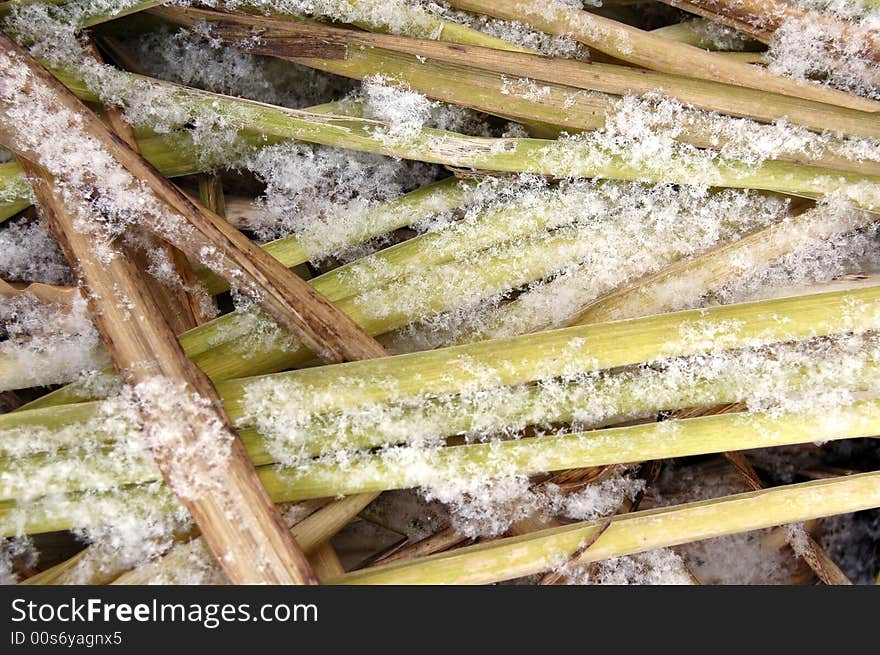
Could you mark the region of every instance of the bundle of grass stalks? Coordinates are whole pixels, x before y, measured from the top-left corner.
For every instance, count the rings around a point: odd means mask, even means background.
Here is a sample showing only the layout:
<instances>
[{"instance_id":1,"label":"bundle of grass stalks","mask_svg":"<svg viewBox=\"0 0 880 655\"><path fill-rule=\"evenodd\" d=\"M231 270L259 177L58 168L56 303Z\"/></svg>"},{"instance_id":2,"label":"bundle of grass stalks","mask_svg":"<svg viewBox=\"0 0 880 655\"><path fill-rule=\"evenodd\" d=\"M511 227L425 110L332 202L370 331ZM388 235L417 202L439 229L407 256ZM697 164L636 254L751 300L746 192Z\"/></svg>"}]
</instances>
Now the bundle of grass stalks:
<instances>
[{"instance_id":1,"label":"bundle of grass stalks","mask_svg":"<svg viewBox=\"0 0 880 655\"><path fill-rule=\"evenodd\" d=\"M405 584L865 584L878 578L880 515L880 300L877 221L880 214L880 10L870 3L645 2L642 10L567 1L253 0L194 3L123 0L11 0L0 5L0 321L0 539L0 578L18 584L262 583Z\"/></svg>"}]
</instances>

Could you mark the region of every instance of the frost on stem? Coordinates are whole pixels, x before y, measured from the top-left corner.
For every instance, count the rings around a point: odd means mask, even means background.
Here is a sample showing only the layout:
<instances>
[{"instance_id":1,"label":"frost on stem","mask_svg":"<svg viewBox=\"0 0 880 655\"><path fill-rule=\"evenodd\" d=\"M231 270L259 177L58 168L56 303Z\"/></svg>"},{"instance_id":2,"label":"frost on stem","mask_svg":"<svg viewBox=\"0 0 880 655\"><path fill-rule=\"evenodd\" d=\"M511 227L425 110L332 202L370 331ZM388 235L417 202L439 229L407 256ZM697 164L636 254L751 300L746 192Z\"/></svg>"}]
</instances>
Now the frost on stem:
<instances>
[{"instance_id":1,"label":"frost on stem","mask_svg":"<svg viewBox=\"0 0 880 655\"><path fill-rule=\"evenodd\" d=\"M310 456L321 453L349 461L352 451L401 442L415 449L435 450L446 436L460 434L474 442L519 438L530 425L541 434L575 432L653 415L662 409L741 401L750 410L777 414L831 408L853 402L860 393L872 393L880 384L875 368L880 356L875 338L843 337L803 343L705 354L654 362L615 373L558 369L558 377L538 380L527 385L501 386L496 382L499 371L488 365L468 367L474 376L469 381L457 376L458 393L443 395L418 391L418 387L402 391L395 379L344 379L320 389L298 384L294 380L269 377L253 381L244 391L248 413L239 421L242 426L254 424L266 440L266 448L279 461L291 466L307 466ZM335 397L336 389L368 389L382 384L385 396L368 402Z\"/></svg>"},{"instance_id":2,"label":"frost on stem","mask_svg":"<svg viewBox=\"0 0 880 655\"><path fill-rule=\"evenodd\" d=\"M436 5L442 17L496 37L520 47L538 52L550 56L589 61L589 49L568 36L552 35L534 29L524 23L499 19L483 15L454 10L441 1Z\"/></svg>"},{"instance_id":3,"label":"frost on stem","mask_svg":"<svg viewBox=\"0 0 880 655\"><path fill-rule=\"evenodd\" d=\"M422 128L428 127L476 136L499 137L504 130L510 130L515 123L502 123L501 129L485 115L468 108L429 99L424 95L411 89L408 85L385 75L377 74L364 78L359 89L346 98L345 102L359 106L365 117L382 121L389 124L375 128L374 135L391 144L407 143L419 136Z\"/></svg>"},{"instance_id":4,"label":"frost on stem","mask_svg":"<svg viewBox=\"0 0 880 655\"><path fill-rule=\"evenodd\" d=\"M794 577L804 572L798 559L787 545L784 529L769 528L684 544L676 548L690 570L702 584L791 584ZM668 506L745 492L750 490L728 462L717 460L702 465L674 464L666 466L657 484L646 495L643 507Z\"/></svg>"},{"instance_id":5,"label":"frost on stem","mask_svg":"<svg viewBox=\"0 0 880 655\"><path fill-rule=\"evenodd\" d=\"M241 160L237 165L256 174L266 185L265 195L255 203L256 216L251 227L259 238L264 241L293 234L311 259L320 260L357 242L356 235L363 234L368 213L374 203L387 201L436 179L436 167L424 164L407 164L384 157L334 148L291 143L265 147Z\"/></svg>"},{"instance_id":6,"label":"frost on stem","mask_svg":"<svg viewBox=\"0 0 880 655\"><path fill-rule=\"evenodd\" d=\"M39 554L29 537L14 537L0 540L0 585L15 585L19 580L18 570L32 567L37 564Z\"/></svg>"},{"instance_id":7,"label":"frost on stem","mask_svg":"<svg viewBox=\"0 0 880 655\"><path fill-rule=\"evenodd\" d=\"M218 416L210 400L201 396L182 383L175 383L163 377L154 377L137 383L130 390L132 402L137 408L144 426L145 441L156 460L161 461L164 475L176 496L188 501L211 496L222 496L229 491L225 478L234 436Z\"/></svg>"},{"instance_id":8,"label":"frost on stem","mask_svg":"<svg viewBox=\"0 0 880 655\"><path fill-rule=\"evenodd\" d=\"M633 499L644 487L644 481L622 474L586 486L577 492L564 494L557 485L532 485L526 476L518 475L488 478L477 475L435 483L422 490L426 500L443 502L449 514L452 527L458 532L470 537L497 536L507 531L514 522L532 517L547 521L556 515L575 520L592 520L616 512L624 500Z\"/></svg>"},{"instance_id":9,"label":"frost on stem","mask_svg":"<svg viewBox=\"0 0 880 655\"><path fill-rule=\"evenodd\" d=\"M256 9L266 14L285 14L331 20L336 22L357 24L380 31L417 37L434 39L438 38L442 29L441 21L427 9L428 3L417 0L224 0L216 1L212 0L208 5L220 5L228 9L243 8Z\"/></svg>"},{"instance_id":10,"label":"frost on stem","mask_svg":"<svg viewBox=\"0 0 880 655\"><path fill-rule=\"evenodd\" d=\"M376 231L371 224L376 203L388 201L437 179L439 172L437 166L330 147L290 143L264 147L243 157L235 166L253 173L266 185L265 195L253 206L257 214L251 226L259 239L266 240L294 234L311 260L320 260L331 255L346 261L369 254L382 240L354 247ZM389 122L387 127L376 128L376 135L393 142L406 141L416 136L427 126L486 136L497 134L497 129L475 112L430 100L381 76L366 79L356 92L344 99L366 117Z\"/></svg>"},{"instance_id":11,"label":"frost on stem","mask_svg":"<svg viewBox=\"0 0 880 655\"><path fill-rule=\"evenodd\" d=\"M536 212L546 227L557 228L568 225L586 238L573 240L570 248L562 249L543 259L548 274L525 280L520 288L505 289L499 296L486 295L473 304L464 302L470 289L463 289L456 310L428 316L398 333L390 345L397 352L419 350L453 343L508 336L566 325L591 301L623 285L662 268L682 258L697 255L761 227L781 221L786 216L787 204L779 199L752 192L728 190L717 192L698 186L647 185L606 181L575 181L544 190L540 184L530 189L528 183L515 187L513 206ZM514 247L515 255L524 260L534 241ZM486 253L473 254L473 270L479 270ZM456 278L468 279L467 270L452 274L444 283L451 285ZM370 296L374 313L383 305L375 293ZM405 302L399 295L394 302Z\"/></svg>"},{"instance_id":12,"label":"frost on stem","mask_svg":"<svg viewBox=\"0 0 880 655\"><path fill-rule=\"evenodd\" d=\"M766 58L770 71L802 79L817 79L855 94L874 99L880 99L880 66L876 58L872 58L864 52L869 46L859 31L876 33L880 26L880 9L860 9L857 3L834 0L819 0L799 3L812 6L839 19L836 23L815 21L810 19L789 18L774 32Z\"/></svg>"}]
</instances>

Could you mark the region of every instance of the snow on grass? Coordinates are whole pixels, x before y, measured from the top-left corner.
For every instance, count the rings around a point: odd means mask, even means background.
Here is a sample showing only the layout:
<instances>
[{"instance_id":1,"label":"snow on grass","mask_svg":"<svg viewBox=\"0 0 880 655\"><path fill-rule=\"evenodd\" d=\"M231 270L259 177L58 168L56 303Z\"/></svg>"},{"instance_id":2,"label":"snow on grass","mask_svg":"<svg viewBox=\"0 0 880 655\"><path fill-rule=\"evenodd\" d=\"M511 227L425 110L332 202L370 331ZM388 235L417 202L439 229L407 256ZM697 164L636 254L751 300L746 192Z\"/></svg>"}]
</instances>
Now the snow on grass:
<instances>
[{"instance_id":1,"label":"snow on grass","mask_svg":"<svg viewBox=\"0 0 880 655\"><path fill-rule=\"evenodd\" d=\"M246 54L233 47L205 40L199 33L185 29L174 30L163 28L140 35L126 43L145 74L218 93L237 96L277 105L300 109L332 101L349 92L353 84L344 78L328 75L293 62Z\"/></svg>"},{"instance_id":2,"label":"snow on grass","mask_svg":"<svg viewBox=\"0 0 880 655\"><path fill-rule=\"evenodd\" d=\"M683 559L673 549L658 549L632 555L609 559L589 564L566 563L555 571L562 574L564 582L570 585L687 585L694 584L693 579Z\"/></svg>"},{"instance_id":3,"label":"snow on grass","mask_svg":"<svg viewBox=\"0 0 880 655\"><path fill-rule=\"evenodd\" d=\"M72 284L72 275L68 265L53 238L49 234L44 221L23 221L19 220L11 223L0 231L0 277L7 281L38 282L49 284Z\"/></svg>"},{"instance_id":4,"label":"snow on grass","mask_svg":"<svg viewBox=\"0 0 880 655\"><path fill-rule=\"evenodd\" d=\"M290 14L296 16L329 19L336 22L360 24L376 30L425 38L438 38L442 28L438 18L425 8L425 3L408 0L226 0L218 3L210 2L206 4L220 4L231 9L239 7L254 8L266 14Z\"/></svg>"},{"instance_id":5,"label":"snow on grass","mask_svg":"<svg viewBox=\"0 0 880 655\"><path fill-rule=\"evenodd\" d=\"M102 348L99 335L91 320L85 300L79 295L74 296L71 304L47 303L29 294L20 294L12 298L0 298L0 322L4 327L8 338L0 343L0 356L4 364L4 386L9 389L26 388L36 384L59 384L75 381L88 372L103 368L109 362Z\"/></svg>"}]
</instances>

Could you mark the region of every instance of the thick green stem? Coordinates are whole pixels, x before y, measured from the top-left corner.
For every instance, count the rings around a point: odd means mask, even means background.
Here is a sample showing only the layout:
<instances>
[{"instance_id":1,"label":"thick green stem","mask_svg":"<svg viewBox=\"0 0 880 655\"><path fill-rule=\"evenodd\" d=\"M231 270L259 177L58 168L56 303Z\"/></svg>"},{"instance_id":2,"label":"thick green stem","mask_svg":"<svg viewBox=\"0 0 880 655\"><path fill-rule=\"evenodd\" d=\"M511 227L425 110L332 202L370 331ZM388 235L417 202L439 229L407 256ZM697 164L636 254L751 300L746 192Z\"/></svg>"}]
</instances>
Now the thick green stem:
<instances>
[{"instance_id":1,"label":"thick green stem","mask_svg":"<svg viewBox=\"0 0 880 655\"><path fill-rule=\"evenodd\" d=\"M259 477L275 503L427 485L442 485L470 476L491 477L514 474L532 474L549 471L758 448L872 436L880 432L880 401L874 400L797 414L728 414L600 430L585 433L432 449L406 449L352 458L343 465L319 460L301 469L280 469L273 465L258 468ZM25 504L5 500L0 506L0 535L5 536L69 529L81 522L101 521L105 499L137 507L174 503L167 491L147 486L108 491L79 492L60 497L56 495Z\"/></svg>"},{"instance_id":2,"label":"thick green stem","mask_svg":"<svg viewBox=\"0 0 880 655\"><path fill-rule=\"evenodd\" d=\"M468 431L467 414L479 416L466 396L455 403L438 400L432 409L432 398L467 390L479 392L663 359L728 348L737 348L880 327L880 288L871 288L691 311L606 324L598 324L376 360L301 370L262 378L227 382L218 387L227 409L238 427L258 425L263 413L295 405L300 412L316 416L315 442L300 444L308 454L318 454L339 444L322 444L321 437L332 431L333 421L321 431L321 416L330 412L373 407L379 404L429 402L414 413L423 421L441 426L445 414L453 417L447 428L453 431ZM18 412L0 416L0 430L6 431L4 455L35 452L42 441L48 448L113 442L133 428L122 413L117 420L96 402L57 408ZM585 393L595 399L608 395L607 421L617 416L640 415L675 406L741 401L750 369L703 380L699 376L648 398L638 390L647 384L646 374L585 383ZM510 396L510 406L496 418L496 424L481 424L481 429L501 429L510 425L569 419L574 410L585 401L581 395L560 393L579 384L573 381L545 394L541 388L521 389ZM102 471L99 459L78 474L83 480L108 485L119 483L127 465ZM262 439L252 430L241 434L255 463L266 464L273 461ZM792 389L812 384L810 376L796 364L783 369ZM51 456L36 456L31 467L46 484L52 479ZM365 433L344 447L369 447L389 442L388 435ZM873 366L869 364L846 384L872 386ZM128 481L143 481L152 469L143 465ZM259 409L250 408L251 393L261 400ZM46 436L44 431L62 428L56 436ZM39 482L31 482L29 490L39 489Z\"/></svg>"},{"instance_id":3,"label":"thick green stem","mask_svg":"<svg viewBox=\"0 0 880 655\"><path fill-rule=\"evenodd\" d=\"M559 177L589 177L761 189L814 197L836 192L867 209L880 209L880 177L771 160L754 166L682 150L672 152L662 166L650 166L633 158L631 153L598 139L552 141L540 139L471 137L435 129L422 128L411 138L401 140L391 136L383 122L366 119L319 114L305 110L292 110L241 99L223 96L120 72L120 85L148 85L178 107L197 115L203 111L222 115L250 138L291 139L458 167L507 172L520 172ZM55 71L68 85L72 75Z\"/></svg>"}]
</instances>

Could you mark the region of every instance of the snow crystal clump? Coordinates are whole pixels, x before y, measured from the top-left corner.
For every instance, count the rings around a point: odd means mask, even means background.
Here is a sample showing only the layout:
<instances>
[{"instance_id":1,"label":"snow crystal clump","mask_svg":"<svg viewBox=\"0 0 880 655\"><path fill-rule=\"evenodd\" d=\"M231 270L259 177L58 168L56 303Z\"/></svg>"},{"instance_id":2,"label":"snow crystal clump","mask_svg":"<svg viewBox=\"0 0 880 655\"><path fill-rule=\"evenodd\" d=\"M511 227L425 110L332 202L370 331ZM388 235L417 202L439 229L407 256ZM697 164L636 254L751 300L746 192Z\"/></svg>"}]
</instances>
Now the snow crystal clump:
<instances>
[{"instance_id":1,"label":"snow crystal clump","mask_svg":"<svg viewBox=\"0 0 880 655\"><path fill-rule=\"evenodd\" d=\"M39 555L30 539L26 537L14 537L0 540L0 585L13 585L18 582L17 567L33 567L37 562Z\"/></svg>"},{"instance_id":2,"label":"snow crystal clump","mask_svg":"<svg viewBox=\"0 0 880 655\"><path fill-rule=\"evenodd\" d=\"M20 294L11 298L0 298L0 322L5 328L8 339L0 343L0 355L7 362L3 385L7 388L24 388L36 385L57 384L72 382L88 371L100 369L110 363L101 345L100 337L90 318L86 301L78 294L72 295L70 304L48 303L29 294Z\"/></svg>"},{"instance_id":3,"label":"snow crystal clump","mask_svg":"<svg viewBox=\"0 0 880 655\"><path fill-rule=\"evenodd\" d=\"M556 571L562 574L565 582L570 585L692 585L694 581L682 558L671 549L658 549L632 555L608 559L589 564L577 564L567 563Z\"/></svg>"},{"instance_id":4,"label":"snow crystal clump","mask_svg":"<svg viewBox=\"0 0 880 655\"><path fill-rule=\"evenodd\" d=\"M880 10L859 13L851 3L848 8L844 2L825 3L822 9L837 17L837 22L815 20L812 16L794 17L785 20L774 32L766 58L770 71L802 79L821 79L836 87L873 99L880 99L880 65L866 50L877 47L876 31L880 26Z\"/></svg>"},{"instance_id":5,"label":"snow crystal clump","mask_svg":"<svg viewBox=\"0 0 880 655\"><path fill-rule=\"evenodd\" d=\"M434 180L437 169L424 163L411 165L381 156L326 147L291 143L266 147L241 160L237 166L255 173L266 185L265 195L254 205L257 215L251 227L262 241L294 234L311 259L318 260L336 252L352 243L352 235L359 233L373 204L391 200L403 193Z\"/></svg>"},{"instance_id":6,"label":"snow crystal clump","mask_svg":"<svg viewBox=\"0 0 880 655\"><path fill-rule=\"evenodd\" d=\"M0 277L8 281L39 282L47 284L64 285L72 284L73 280L69 267L55 240L48 233L45 222L41 221L16 221L0 229Z\"/></svg>"},{"instance_id":7,"label":"snow crystal clump","mask_svg":"<svg viewBox=\"0 0 880 655\"><path fill-rule=\"evenodd\" d=\"M163 473L177 496L193 500L210 495L217 496L228 492L225 476L234 436L217 414L211 401L182 385L158 376L137 383L130 390L132 402L136 405L143 421L146 442L156 459L163 462ZM184 425L189 435L180 434Z\"/></svg>"},{"instance_id":8,"label":"snow crystal clump","mask_svg":"<svg viewBox=\"0 0 880 655\"><path fill-rule=\"evenodd\" d=\"M562 516L578 520L590 520L615 513L625 500L632 500L644 487L644 481L627 475L614 476L588 485L576 492L569 494L562 493L557 485L532 485L524 475L510 475L499 477L468 476L433 484L422 490L426 500L443 502L448 510L452 526L456 531L469 537L496 536L506 531L517 521L533 517L545 521L554 516Z\"/></svg>"},{"instance_id":9,"label":"snow crystal clump","mask_svg":"<svg viewBox=\"0 0 880 655\"><path fill-rule=\"evenodd\" d=\"M226 0L220 3L210 2L206 4L220 4L231 9L242 7L248 9L256 9L268 14L289 14L299 16L330 19L337 22L359 24L383 31L410 36L435 39L439 37L442 29L442 24L435 15L425 9L422 3L409 0L297 0Z\"/></svg>"},{"instance_id":10,"label":"snow crystal clump","mask_svg":"<svg viewBox=\"0 0 880 655\"><path fill-rule=\"evenodd\" d=\"M167 29L160 29L135 38L130 45L145 74L218 93L237 96L293 108L302 108L331 101L350 90L352 84L343 78L333 77L293 62L251 55L234 48L210 40L206 42L199 33L184 29L174 32Z\"/></svg>"}]
</instances>

